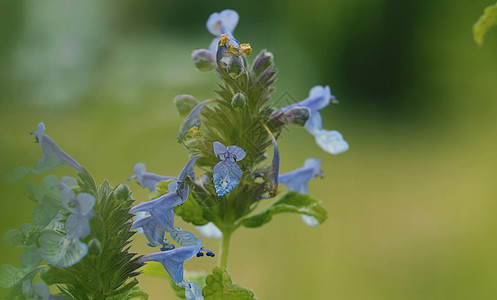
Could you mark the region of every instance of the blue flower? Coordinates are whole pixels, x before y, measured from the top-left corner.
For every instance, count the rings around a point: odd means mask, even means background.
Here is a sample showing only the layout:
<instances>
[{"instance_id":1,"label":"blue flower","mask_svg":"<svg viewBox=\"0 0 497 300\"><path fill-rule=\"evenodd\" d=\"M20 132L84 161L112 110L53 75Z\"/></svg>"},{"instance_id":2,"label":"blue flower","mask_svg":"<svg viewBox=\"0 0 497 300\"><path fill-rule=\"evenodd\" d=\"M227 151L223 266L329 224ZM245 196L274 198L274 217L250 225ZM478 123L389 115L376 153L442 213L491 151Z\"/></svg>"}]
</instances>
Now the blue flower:
<instances>
[{"instance_id":1,"label":"blue flower","mask_svg":"<svg viewBox=\"0 0 497 300\"><path fill-rule=\"evenodd\" d=\"M202 243L202 239L198 238L193 246L188 246L176 248L172 250L154 253L143 255L140 259L141 262L152 261L158 262L162 264L167 272L176 284L180 284L183 280L183 263L188 260L197 255L201 249Z\"/></svg>"},{"instance_id":2,"label":"blue flower","mask_svg":"<svg viewBox=\"0 0 497 300\"><path fill-rule=\"evenodd\" d=\"M310 111L310 116L305 125L306 129L315 136L316 143L325 151L332 154L338 154L348 150L349 146L340 133L333 130L329 131L322 128L322 118L319 111L330 103L330 101L337 102L337 98L331 94L330 86L315 86L310 90L309 97L298 103L287 106L279 110L283 113L297 107L307 107Z\"/></svg>"},{"instance_id":3,"label":"blue flower","mask_svg":"<svg viewBox=\"0 0 497 300\"><path fill-rule=\"evenodd\" d=\"M239 16L237 12L231 9L227 9L218 13L216 12L211 14L207 21L206 26L209 32L216 36L212 41L208 49L215 55L217 54L218 44L221 34L227 34L230 40L234 42L234 46L238 47L238 43L232 34L237 26L239 20Z\"/></svg>"},{"instance_id":4,"label":"blue flower","mask_svg":"<svg viewBox=\"0 0 497 300\"><path fill-rule=\"evenodd\" d=\"M245 151L239 147L233 145L226 148L222 143L216 141L213 144L215 154L221 161L213 169L213 180L217 195L221 197L225 195L235 188L240 183L239 178L244 174L236 162L242 160L246 155Z\"/></svg>"},{"instance_id":5,"label":"blue flower","mask_svg":"<svg viewBox=\"0 0 497 300\"><path fill-rule=\"evenodd\" d=\"M132 224L131 229L142 228L143 232L145 236L150 243L146 244L152 247L162 245L164 246L164 238L165 232L162 228L152 216L147 216L137 220Z\"/></svg>"},{"instance_id":6,"label":"blue flower","mask_svg":"<svg viewBox=\"0 0 497 300\"><path fill-rule=\"evenodd\" d=\"M61 191L61 200L66 209L71 213L66 220L65 227L66 235L73 236L80 238L84 238L90 234L90 228L89 221L94 215L93 211L92 209L95 203L95 199L92 195L85 193L79 193L76 197L72 190L65 184L61 183L62 190Z\"/></svg>"},{"instance_id":7,"label":"blue flower","mask_svg":"<svg viewBox=\"0 0 497 300\"><path fill-rule=\"evenodd\" d=\"M171 238L178 244L182 246L193 246L196 244L197 238L191 232L182 230L178 227L174 227L172 231L170 233Z\"/></svg>"},{"instance_id":8,"label":"blue flower","mask_svg":"<svg viewBox=\"0 0 497 300\"><path fill-rule=\"evenodd\" d=\"M137 163L133 168L135 175L131 176L128 180L128 181L133 178L136 178L139 184L144 187L149 189L151 193L152 192L156 190L156 184L161 181L175 180L176 178L177 177L168 176L164 176L152 173L146 172L146 169L145 164L141 163Z\"/></svg>"},{"instance_id":9,"label":"blue flower","mask_svg":"<svg viewBox=\"0 0 497 300\"><path fill-rule=\"evenodd\" d=\"M219 229L214 223L210 222L205 225L199 226L195 226L195 227L200 234L208 238L222 238L222 233Z\"/></svg>"},{"instance_id":10,"label":"blue flower","mask_svg":"<svg viewBox=\"0 0 497 300\"><path fill-rule=\"evenodd\" d=\"M189 193L189 185L193 183L195 179L194 166L195 162L201 156L193 156L187 163L180 173L177 180L169 183L168 188L168 193L159 197L159 198L146 202L141 203L131 208L130 213L134 213L142 211L148 212L163 229L168 232L172 232L174 228L174 207L184 203L188 197Z\"/></svg>"},{"instance_id":11,"label":"blue flower","mask_svg":"<svg viewBox=\"0 0 497 300\"><path fill-rule=\"evenodd\" d=\"M195 137L200 136L200 132L199 130L201 125L200 114L203 106L212 100L205 100L193 108L183 122L180 128L179 135L177 139L180 144L185 140L188 133L190 133Z\"/></svg>"},{"instance_id":12,"label":"blue flower","mask_svg":"<svg viewBox=\"0 0 497 300\"><path fill-rule=\"evenodd\" d=\"M321 160L313 158L308 158L304 163L303 167L287 173L279 175L279 182L285 185L289 191L295 191L302 194L308 194L309 190L308 185L308 181L317 176L321 176L322 172L320 168ZM301 218L307 225L312 226L316 226L320 224L314 217L306 215L301 214Z\"/></svg>"}]
</instances>

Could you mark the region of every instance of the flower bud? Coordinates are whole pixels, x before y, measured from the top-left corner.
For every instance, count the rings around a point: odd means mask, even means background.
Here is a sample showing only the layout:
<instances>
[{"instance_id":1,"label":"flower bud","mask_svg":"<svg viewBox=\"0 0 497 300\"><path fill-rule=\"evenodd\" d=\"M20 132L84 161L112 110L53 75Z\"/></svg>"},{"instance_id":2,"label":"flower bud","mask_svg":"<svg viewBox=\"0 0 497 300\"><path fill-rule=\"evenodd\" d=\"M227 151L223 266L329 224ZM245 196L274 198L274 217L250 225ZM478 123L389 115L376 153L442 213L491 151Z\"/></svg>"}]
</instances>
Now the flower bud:
<instances>
[{"instance_id":1,"label":"flower bud","mask_svg":"<svg viewBox=\"0 0 497 300\"><path fill-rule=\"evenodd\" d=\"M190 95L179 95L174 98L174 103L181 117L186 117L194 107L196 107L200 102L194 97Z\"/></svg>"},{"instance_id":2,"label":"flower bud","mask_svg":"<svg viewBox=\"0 0 497 300\"><path fill-rule=\"evenodd\" d=\"M241 92L239 92L233 96L231 104L235 109L240 108L242 108L246 103L246 99L245 95Z\"/></svg>"},{"instance_id":3,"label":"flower bud","mask_svg":"<svg viewBox=\"0 0 497 300\"><path fill-rule=\"evenodd\" d=\"M88 244L88 253L91 255L99 255L102 251L102 246L98 239L92 239Z\"/></svg>"},{"instance_id":4,"label":"flower bud","mask_svg":"<svg viewBox=\"0 0 497 300\"><path fill-rule=\"evenodd\" d=\"M265 51L267 50L262 50L255 60L252 67L252 70L256 76L258 76L265 70L270 66L273 64L273 54L270 52Z\"/></svg>"},{"instance_id":5,"label":"flower bud","mask_svg":"<svg viewBox=\"0 0 497 300\"><path fill-rule=\"evenodd\" d=\"M202 72L208 72L213 70L217 67L216 60L214 56L209 50L205 49L197 49L192 52L192 58L195 65L198 70Z\"/></svg>"},{"instance_id":6,"label":"flower bud","mask_svg":"<svg viewBox=\"0 0 497 300\"><path fill-rule=\"evenodd\" d=\"M121 184L117 186L113 193L118 200L127 200L131 192L128 186L124 184Z\"/></svg>"},{"instance_id":7,"label":"flower bud","mask_svg":"<svg viewBox=\"0 0 497 300\"><path fill-rule=\"evenodd\" d=\"M242 60L239 56L233 55L229 58L228 65L228 73L230 77L234 79L241 75L243 72L244 68Z\"/></svg>"}]
</instances>

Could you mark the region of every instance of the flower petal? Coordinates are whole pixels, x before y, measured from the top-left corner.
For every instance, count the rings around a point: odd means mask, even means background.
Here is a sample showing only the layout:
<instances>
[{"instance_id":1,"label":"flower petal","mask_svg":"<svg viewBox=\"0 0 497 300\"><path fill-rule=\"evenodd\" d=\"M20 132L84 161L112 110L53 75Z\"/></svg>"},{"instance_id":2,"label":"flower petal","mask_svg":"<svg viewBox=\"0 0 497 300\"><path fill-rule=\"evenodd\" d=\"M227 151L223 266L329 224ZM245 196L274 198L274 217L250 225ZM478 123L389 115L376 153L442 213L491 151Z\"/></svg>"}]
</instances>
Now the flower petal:
<instances>
[{"instance_id":1,"label":"flower petal","mask_svg":"<svg viewBox=\"0 0 497 300\"><path fill-rule=\"evenodd\" d=\"M42 235L41 236L38 241L41 246L39 250L40 256L48 262L56 266L63 267L68 267L73 265L80 261L87 253L88 249L86 244L82 243L77 237L65 236L65 237L55 233L50 232Z\"/></svg>"},{"instance_id":2,"label":"flower petal","mask_svg":"<svg viewBox=\"0 0 497 300\"><path fill-rule=\"evenodd\" d=\"M199 233L205 237L210 238L222 238L222 233L219 229L214 223L210 222L205 225L201 226L195 226L195 227Z\"/></svg>"},{"instance_id":3,"label":"flower petal","mask_svg":"<svg viewBox=\"0 0 497 300\"><path fill-rule=\"evenodd\" d=\"M227 152L228 152L230 157L232 157L235 161L239 161L243 160L246 156L246 152L242 149L239 147L235 145L234 145L227 147Z\"/></svg>"},{"instance_id":4,"label":"flower petal","mask_svg":"<svg viewBox=\"0 0 497 300\"><path fill-rule=\"evenodd\" d=\"M242 170L239 167L234 161L226 160L228 161L221 161L214 167L213 180L215 186L216 192L220 197L225 195L235 188L239 183L239 179L243 174Z\"/></svg>"},{"instance_id":5,"label":"flower petal","mask_svg":"<svg viewBox=\"0 0 497 300\"><path fill-rule=\"evenodd\" d=\"M230 9L226 9L218 13L219 12L212 13L209 17L207 21L206 26L209 32L216 36L219 36L227 31L232 32L234 31L239 20L239 14L235 11Z\"/></svg>"},{"instance_id":6,"label":"flower petal","mask_svg":"<svg viewBox=\"0 0 497 300\"><path fill-rule=\"evenodd\" d=\"M322 149L331 154L338 154L347 151L349 147L348 143L344 140L341 134L337 131L333 130L329 131L325 130L320 130L315 136L315 141Z\"/></svg>"},{"instance_id":7,"label":"flower petal","mask_svg":"<svg viewBox=\"0 0 497 300\"><path fill-rule=\"evenodd\" d=\"M194 246L196 243L197 239L194 235L194 234L188 231L185 231L181 230L177 227L175 227L170 233L171 238L177 243L182 246Z\"/></svg>"}]
</instances>

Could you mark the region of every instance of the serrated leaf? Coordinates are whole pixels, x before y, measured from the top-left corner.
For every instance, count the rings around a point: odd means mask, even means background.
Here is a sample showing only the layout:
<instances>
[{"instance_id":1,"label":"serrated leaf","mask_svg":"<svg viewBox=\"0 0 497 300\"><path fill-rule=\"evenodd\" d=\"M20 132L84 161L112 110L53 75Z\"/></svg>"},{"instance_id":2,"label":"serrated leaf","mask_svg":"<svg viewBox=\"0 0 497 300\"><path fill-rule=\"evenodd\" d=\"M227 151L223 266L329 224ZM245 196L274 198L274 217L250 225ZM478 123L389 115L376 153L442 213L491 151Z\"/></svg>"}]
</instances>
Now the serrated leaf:
<instances>
[{"instance_id":1,"label":"serrated leaf","mask_svg":"<svg viewBox=\"0 0 497 300\"><path fill-rule=\"evenodd\" d=\"M13 247L18 247L22 248L27 247L34 244L38 238L39 234L39 228L32 225L28 223L24 223L20 229L13 229L9 230L4 234L3 238L3 242L7 245Z\"/></svg>"},{"instance_id":2,"label":"serrated leaf","mask_svg":"<svg viewBox=\"0 0 497 300\"><path fill-rule=\"evenodd\" d=\"M28 180L28 182L26 182L26 193L27 197L33 201L37 202L41 201L44 197L46 193L43 189L43 188L35 184L31 184Z\"/></svg>"},{"instance_id":3,"label":"serrated leaf","mask_svg":"<svg viewBox=\"0 0 497 300\"><path fill-rule=\"evenodd\" d=\"M21 166L5 174L3 179L6 184L12 184L17 182L25 178L32 170L31 168L25 166Z\"/></svg>"},{"instance_id":4,"label":"serrated leaf","mask_svg":"<svg viewBox=\"0 0 497 300\"><path fill-rule=\"evenodd\" d=\"M33 211L33 224L43 228L47 226L57 215L64 207L60 201L52 197L47 194L44 196L35 207Z\"/></svg>"},{"instance_id":5,"label":"serrated leaf","mask_svg":"<svg viewBox=\"0 0 497 300\"><path fill-rule=\"evenodd\" d=\"M206 281L206 285L203 289L203 295L206 300L252 300L256 299L254 293L250 290L241 286L233 284L230 274L223 268L217 267L213 270L213 274L207 276Z\"/></svg>"},{"instance_id":6,"label":"serrated leaf","mask_svg":"<svg viewBox=\"0 0 497 300\"><path fill-rule=\"evenodd\" d=\"M43 188L49 193L57 197L60 197L61 186L60 185L60 180L54 175L49 175L44 178L42 182Z\"/></svg>"},{"instance_id":7,"label":"serrated leaf","mask_svg":"<svg viewBox=\"0 0 497 300\"><path fill-rule=\"evenodd\" d=\"M42 259L38 253L37 250L36 246L33 245L24 249L22 252L20 256L20 263L22 268L27 269L33 269L39 265L41 263Z\"/></svg>"},{"instance_id":8,"label":"serrated leaf","mask_svg":"<svg viewBox=\"0 0 497 300\"><path fill-rule=\"evenodd\" d=\"M481 15L478 21L474 24L473 29L473 36L476 43L481 46L483 42L483 38L488 29L493 26L497 24L497 2L496 4L485 7L483 15Z\"/></svg>"},{"instance_id":9,"label":"serrated leaf","mask_svg":"<svg viewBox=\"0 0 497 300\"><path fill-rule=\"evenodd\" d=\"M9 288L15 285L25 274L22 270L15 267L9 264L5 264L0 266L0 287L5 288Z\"/></svg>"},{"instance_id":10,"label":"serrated leaf","mask_svg":"<svg viewBox=\"0 0 497 300\"><path fill-rule=\"evenodd\" d=\"M144 291L138 286L134 286L133 288L126 293L121 295L109 298L107 299L112 300L128 300L135 299L148 300L149 298L148 294Z\"/></svg>"},{"instance_id":11,"label":"serrated leaf","mask_svg":"<svg viewBox=\"0 0 497 300\"><path fill-rule=\"evenodd\" d=\"M252 216L246 218L242 220L242 224L246 227L252 228L259 227L269 222L275 214L284 213L296 213L314 217L321 225L327 218L327 211L320 205L318 201L305 194L300 194L294 191L290 191L283 196L266 209Z\"/></svg>"}]
</instances>

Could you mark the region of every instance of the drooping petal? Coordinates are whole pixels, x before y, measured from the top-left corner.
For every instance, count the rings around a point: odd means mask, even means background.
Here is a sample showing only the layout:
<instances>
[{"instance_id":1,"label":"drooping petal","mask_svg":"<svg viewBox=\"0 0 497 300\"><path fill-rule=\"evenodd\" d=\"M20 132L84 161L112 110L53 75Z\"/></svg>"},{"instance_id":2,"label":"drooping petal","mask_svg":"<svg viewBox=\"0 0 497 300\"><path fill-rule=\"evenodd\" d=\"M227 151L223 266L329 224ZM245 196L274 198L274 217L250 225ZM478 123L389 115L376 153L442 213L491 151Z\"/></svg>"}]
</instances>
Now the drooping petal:
<instances>
[{"instance_id":1,"label":"drooping petal","mask_svg":"<svg viewBox=\"0 0 497 300\"><path fill-rule=\"evenodd\" d=\"M78 237L68 236L64 236L50 232L42 234L38 240L41 246L38 251L41 257L51 264L60 267L68 267L73 265L80 261L87 253L88 250L87 245L81 242Z\"/></svg>"},{"instance_id":2,"label":"drooping petal","mask_svg":"<svg viewBox=\"0 0 497 300\"><path fill-rule=\"evenodd\" d=\"M135 213L141 211L149 212L152 217L156 220L163 229L169 232L173 229L174 219L174 212L173 208L178 205L182 204L184 202L179 195L178 196L175 192L171 192L156 199L138 204L130 209L130 213Z\"/></svg>"},{"instance_id":3,"label":"drooping petal","mask_svg":"<svg viewBox=\"0 0 497 300\"><path fill-rule=\"evenodd\" d=\"M157 174L146 172L146 169L145 164L141 163L137 163L133 168L135 175L127 179L129 180L133 178L136 178L141 186L147 188L152 192L156 190L156 184L161 181L175 180L176 178L177 177L159 175Z\"/></svg>"},{"instance_id":4,"label":"drooping petal","mask_svg":"<svg viewBox=\"0 0 497 300\"><path fill-rule=\"evenodd\" d=\"M183 281L183 263L188 260L195 256L200 250L203 241L199 238L196 242L194 246L188 246L184 247L176 248L172 250L148 254L144 255L140 259L141 262L151 261L155 261L161 263L174 282L178 284Z\"/></svg>"},{"instance_id":5,"label":"drooping petal","mask_svg":"<svg viewBox=\"0 0 497 300\"><path fill-rule=\"evenodd\" d=\"M239 166L233 161L228 160L226 161L221 161L214 167L213 180L215 186L216 192L220 197L225 195L235 188L239 183L239 179L243 174L243 173Z\"/></svg>"},{"instance_id":6,"label":"drooping petal","mask_svg":"<svg viewBox=\"0 0 497 300\"><path fill-rule=\"evenodd\" d=\"M180 128L178 139L178 142L182 142L185 140L187 132L194 127L197 127L197 130L200 129L201 124L200 115L202 108L206 103L210 102L210 100L205 100L197 105L195 108L193 108L187 117L183 122Z\"/></svg>"},{"instance_id":7,"label":"drooping petal","mask_svg":"<svg viewBox=\"0 0 497 300\"><path fill-rule=\"evenodd\" d=\"M333 130L327 131L329 130L320 130L315 136L315 141L322 149L331 154L338 154L347 151L349 147L348 143L344 140L342 135L337 131Z\"/></svg>"},{"instance_id":8,"label":"drooping petal","mask_svg":"<svg viewBox=\"0 0 497 300\"><path fill-rule=\"evenodd\" d=\"M209 32L216 36L220 36L221 34L234 31L237 25L239 20L239 14L235 11L230 9L226 9L218 13L219 12L212 13L209 17L207 21L206 26Z\"/></svg>"},{"instance_id":9,"label":"drooping petal","mask_svg":"<svg viewBox=\"0 0 497 300\"><path fill-rule=\"evenodd\" d=\"M45 127L43 122L40 122L37 127L37 132L33 134L35 134L42 149L42 157L41 159L33 170L34 173L42 173L64 164L72 167L79 171L81 170L81 165L71 157L62 150L50 137L45 134Z\"/></svg>"},{"instance_id":10,"label":"drooping petal","mask_svg":"<svg viewBox=\"0 0 497 300\"><path fill-rule=\"evenodd\" d=\"M317 110L313 110L315 111L311 111L311 114L309 118L305 124L305 128L312 134L315 135L319 133L322 129L322 120L320 112Z\"/></svg>"},{"instance_id":11,"label":"drooping petal","mask_svg":"<svg viewBox=\"0 0 497 300\"><path fill-rule=\"evenodd\" d=\"M182 246L194 246L196 243L197 239L194 235L194 234L188 231L184 231L182 230L177 227L175 227L170 233L171 238L178 244Z\"/></svg>"},{"instance_id":12,"label":"drooping petal","mask_svg":"<svg viewBox=\"0 0 497 300\"><path fill-rule=\"evenodd\" d=\"M222 238L222 233L219 229L214 223L210 222L205 225L201 226L195 226L195 227L199 233L205 237L210 238Z\"/></svg>"},{"instance_id":13,"label":"drooping petal","mask_svg":"<svg viewBox=\"0 0 497 300\"><path fill-rule=\"evenodd\" d=\"M227 151L227 147L225 146L221 143L217 141L216 140L213 144L213 146L214 152L217 157L222 160L225 160L226 158L225 156Z\"/></svg>"},{"instance_id":14,"label":"drooping petal","mask_svg":"<svg viewBox=\"0 0 497 300\"><path fill-rule=\"evenodd\" d=\"M195 180L194 166L199 157L201 156L197 155L193 157L186 163L186 164L180 173L178 177L178 182L182 182L189 177L193 183Z\"/></svg>"},{"instance_id":15,"label":"drooping petal","mask_svg":"<svg viewBox=\"0 0 497 300\"><path fill-rule=\"evenodd\" d=\"M149 242L149 246L155 247L163 244L165 232L155 219L151 216L148 216L135 221L132 225L131 229L141 228L145 236Z\"/></svg>"},{"instance_id":16,"label":"drooping petal","mask_svg":"<svg viewBox=\"0 0 497 300\"><path fill-rule=\"evenodd\" d=\"M308 158L305 162L303 167L287 173L279 175L279 182L285 185L289 191L297 191L298 193L307 194L308 192L308 181L317 176L320 172L320 159Z\"/></svg>"},{"instance_id":17,"label":"drooping petal","mask_svg":"<svg viewBox=\"0 0 497 300\"><path fill-rule=\"evenodd\" d=\"M185 296L186 300L203 300L204 298L202 294L202 290L200 286L193 282L183 282L179 284L179 285L185 288Z\"/></svg>"},{"instance_id":18,"label":"drooping petal","mask_svg":"<svg viewBox=\"0 0 497 300\"><path fill-rule=\"evenodd\" d=\"M79 193L76 197L75 202L76 200L77 209L77 213L84 216L90 213L95 203L95 198L91 194L85 193Z\"/></svg>"}]
</instances>

